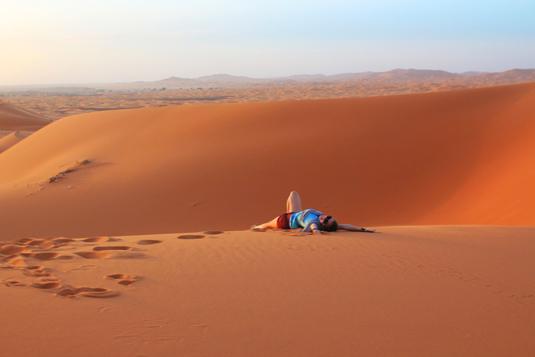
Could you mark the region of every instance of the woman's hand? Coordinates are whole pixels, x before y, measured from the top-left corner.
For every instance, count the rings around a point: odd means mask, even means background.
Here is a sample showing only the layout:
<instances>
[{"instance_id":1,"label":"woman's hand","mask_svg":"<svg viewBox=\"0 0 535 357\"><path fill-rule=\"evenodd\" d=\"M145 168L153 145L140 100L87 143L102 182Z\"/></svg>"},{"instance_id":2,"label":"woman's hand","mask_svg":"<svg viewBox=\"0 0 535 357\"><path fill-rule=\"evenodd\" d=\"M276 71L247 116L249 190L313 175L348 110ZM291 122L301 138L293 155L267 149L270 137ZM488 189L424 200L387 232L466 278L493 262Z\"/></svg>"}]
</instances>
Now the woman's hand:
<instances>
[{"instance_id":1,"label":"woman's hand","mask_svg":"<svg viewBox=\"0 0 535 357\"><path fill-rule=\"evenodd\" d=\"M368 229L364 227L355 226L350 224L339 224L338 227L341 230L345 230L355 232L361 232L374 233L375 231L376 230Z\"/></svg>"}]
</instances>

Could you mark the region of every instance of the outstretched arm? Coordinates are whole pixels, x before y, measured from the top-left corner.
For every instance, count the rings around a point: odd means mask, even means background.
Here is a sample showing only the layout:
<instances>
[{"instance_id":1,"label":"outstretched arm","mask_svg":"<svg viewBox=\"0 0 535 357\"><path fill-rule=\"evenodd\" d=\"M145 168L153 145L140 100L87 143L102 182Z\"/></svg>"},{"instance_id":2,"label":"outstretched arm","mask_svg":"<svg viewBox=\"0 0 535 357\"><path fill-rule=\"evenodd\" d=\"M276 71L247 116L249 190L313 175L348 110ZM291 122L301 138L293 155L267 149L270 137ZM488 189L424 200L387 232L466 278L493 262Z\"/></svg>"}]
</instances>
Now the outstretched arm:
<instances>
[{"instance_id":1,"label":"outstretched arm","mask_svg":"<svg viewBox=\"0 0 535 357\"><path fill-rule=\"evenodd\" d=\"M376 231L362 227L355 226L350 224L338 224L338 229L343 230L355 232L365 232L372 233Z\"/></svg>"}]
</instances>

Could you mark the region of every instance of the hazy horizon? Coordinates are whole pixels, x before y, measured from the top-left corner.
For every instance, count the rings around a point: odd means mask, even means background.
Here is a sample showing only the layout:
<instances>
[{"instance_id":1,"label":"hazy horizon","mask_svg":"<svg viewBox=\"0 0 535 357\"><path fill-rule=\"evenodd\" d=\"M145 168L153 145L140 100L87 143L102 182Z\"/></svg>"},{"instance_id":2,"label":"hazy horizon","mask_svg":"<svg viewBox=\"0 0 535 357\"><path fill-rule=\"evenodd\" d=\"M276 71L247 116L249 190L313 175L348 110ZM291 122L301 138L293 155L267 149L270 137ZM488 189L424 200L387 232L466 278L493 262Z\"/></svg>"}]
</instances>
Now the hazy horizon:
<instances>
[{"instance_id":1,"label":"hazy horizon","mask_svg":"<svg viewBox=\"0 0 535 357\"><path fill-rule=\"evenodd\" d=\"M496 72L517 68L535 68L535 23L532 19L535 3L528 1L438 1L431 3L419 0L409 1L293 1L291 5L281 1L224 1L203 0L193 3L181 1L159 0L149 3L122 0L96 1L85 7L80 2L31 0L24 3L6 0L0 15L0 46L3 58L0 70L0 86L124 82L157 80L173 76L189 78L221 73L259 78L268 78L304 74L333 74L391 70L397 68L435 69L459 73L470 71Z\"/></svg>"},{"instance_id":2,"label":"hazy horizon","mask_svg":"<svg viewBox=\"0 0 535 357\"><path fill-rule=\"evenodd\" d=\"M41 83L9 84L5 85L0 83L0 88L18 87L22 88L27 87L43 88L56 86L61 87L84 85L98 85L127 83L146 82L156 82L164 80L176 78L177 79L194 80L206 77L217 76L245 77L254 80L275 80L279 78L283 79L285 78L301 76L331 76L348 74L371 73L383 73L398 70L434 71L445 71L449 73L455 74L482 73L480 74L491 73L501 73L514 70L535 70L535 68L511 68L500 71L466 71L462 72L448 71L442 69L424 68L394 68L383 71L369 71L355 72L333 73L297 73L281 76L259 77L255 77L232 73L216 73L206 74L194 77L182 77L174 75L170 75L163 78L143 79L128 81L102 82L82 82Z\"/></svg>"}]
</instances>

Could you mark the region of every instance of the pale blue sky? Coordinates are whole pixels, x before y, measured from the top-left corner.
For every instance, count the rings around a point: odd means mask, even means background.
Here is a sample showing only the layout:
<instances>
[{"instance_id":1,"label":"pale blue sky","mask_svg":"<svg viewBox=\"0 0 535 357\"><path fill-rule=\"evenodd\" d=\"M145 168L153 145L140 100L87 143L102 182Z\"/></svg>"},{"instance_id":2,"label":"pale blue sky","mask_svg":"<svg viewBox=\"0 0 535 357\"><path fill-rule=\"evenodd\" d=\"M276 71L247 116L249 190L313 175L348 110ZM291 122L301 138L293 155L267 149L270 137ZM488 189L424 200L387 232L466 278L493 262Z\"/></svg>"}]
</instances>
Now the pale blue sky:
<instances>
[{"instance_id":1,"label":"pale blue sky","mask_svg":"<svg viewBox=\"0 0 535 357\"><path fill-rule=\"evenodd\" d=\"M261 77L308 73L333 73L388 70L395 68L428 68L461 71L479 70L496 71L512 68L535 68L535 0L485 1L448 1L334 0L328 1L300 0L272 1L236 0L225 1L203 0L176 1L104 0L83 1L73 0L0 0L0 46L1 52L0 85L18 84L67 83L151 80L174 76L190 77L218 73L225 73Z\"/></svg>"}]
</instances>

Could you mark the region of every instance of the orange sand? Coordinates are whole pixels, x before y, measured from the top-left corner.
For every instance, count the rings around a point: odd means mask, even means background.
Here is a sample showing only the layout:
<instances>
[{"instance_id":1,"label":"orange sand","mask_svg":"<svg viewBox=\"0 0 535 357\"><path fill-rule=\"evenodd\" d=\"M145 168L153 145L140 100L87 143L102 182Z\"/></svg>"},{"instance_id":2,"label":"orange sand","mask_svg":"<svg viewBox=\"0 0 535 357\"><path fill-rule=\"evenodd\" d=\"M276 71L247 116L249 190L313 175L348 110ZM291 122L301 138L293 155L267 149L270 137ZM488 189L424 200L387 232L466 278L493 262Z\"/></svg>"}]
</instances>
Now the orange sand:
<instances>
[{"instance_id":1,"label":"orange sand","mask_svg":"<svg viewBox=\"0 0 535 357\"><path fill-rule=\"evenodd\" d=\"M32 356L128 357L133 356L246 356L309 357L398 356L402 357L501 356L527 357L535 355L535 299L534 272L535 228L496 226L431 226L379 227L376 234L339 232L317 237L288 232L216 231L245 228L282 212L289 190L300 190L305 205L327 210L344 222L367 225L418 224L535 224L535 196L535 85L521 85L452 92L377 98L265 103L201 105L94 113L66 118L50 124L0 154L0 313L4 322L0 335L2 355L15 357Z\"/></svg>"},{"instance_id":2,"label":"orange sand","mask_svg":"<svg viewBox=\"0 0 535 357\"><path fill-rule=\"evenodd\" d=\"M298 190L304 198L304 204L328 211L344 222L366 225L418 224L535 224L535 198L535 85L530 84L439 93L375 98L256 103L198 105L103 112L64 118L47 126L0 156L0 240L33 236L160 233L211 228L242 229L278 215L289 191ZM75 167L74 171L49 185L50 178ZM82 160L91 160L89 164L77 167Z\"/></svg>"},{"instance_id":3,"label":"orange sand","mask_svg":"<svg viewBox=\"0 0 535 357\"><path fill-rule=\"evenodd\" d=\"M31 134L34 130L38 129L49 123L48 122L40 118L35 114L21 109L9 104L0 101L0 153L1 153Z\"/></svg>"},{"instance_id":4,"label":"orange sand","mask_svg":"<svg viewBox=\"0 0 535 357\"><path fill-rule=\"evenodd\" d=\"M294 100L349 97L362 97L422 93L535 82L535 69L515 69L502 72L462 74L433 70L396 69L385 72L349 73L326 76L322 75L302 75L286 77L258 79L226 75L215 75L194 79L172 77L158 81L102 84L98 85L86 84L81 88L32 88L31 92L11 92L8 98L10 102L22 108L29 109L45 118L54 119L72 115L96 111L190 103L253 102L263 102L277 100ZM0 85L0 98L3 91Z\"/></svg>"},{"instance_id":5,"label":"orange sand","mask_svg":"<svg viewBox=\"0 0 535 357\"><path fill-rule=\"evenodd\" d=\"M3 136L0 136L0 153L1 153L22 140L31 134L33 132L23 131L15 131Z\"/></svg>"},{"instance_id":6,"label":"orange sand","mask_svg":"<svg viewBox=\"0 0 535 357\"><path fill-rule=\"evenodd\" d=\"M21 109L9 104L0 101L0 130L35 130L41 127L47 123L47 122L40 118L35 114Z\"/></svg>"},{"instance_id":7,"label":"orange sand","mask_svg":"<svg viewBox=\"0 0 535 357\"><path fill-rule=\"evenodd\" d=\"M398 356L402 357L507 356L527 357L534 355L535 288L533 284L535 237L535 228L465 227L383 227L378 234L336 233L318 237L296 237L281 233L227 232L216 235L197 234L202 239L179 239L183 234L120 237L111 242L106 239L41 241L31 240L23 244L29 256L0 271L1 312L5 322L1 330L2 352L10 356L260 356L298 357L335 356ZM137 244L146 240L161 241L155 244ZM117 250L94 250L98 248L122 247ZM30 269L23 264L38 266Z\"/></svg>"}]
</instances>

